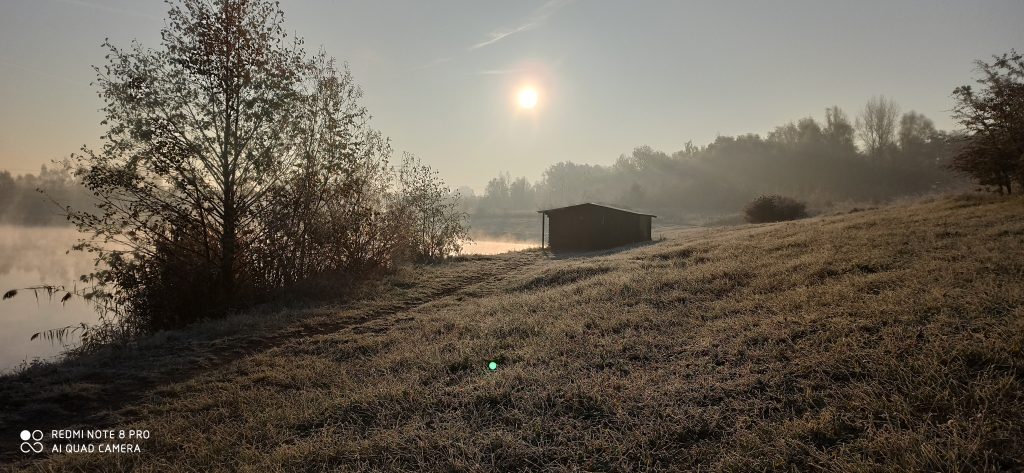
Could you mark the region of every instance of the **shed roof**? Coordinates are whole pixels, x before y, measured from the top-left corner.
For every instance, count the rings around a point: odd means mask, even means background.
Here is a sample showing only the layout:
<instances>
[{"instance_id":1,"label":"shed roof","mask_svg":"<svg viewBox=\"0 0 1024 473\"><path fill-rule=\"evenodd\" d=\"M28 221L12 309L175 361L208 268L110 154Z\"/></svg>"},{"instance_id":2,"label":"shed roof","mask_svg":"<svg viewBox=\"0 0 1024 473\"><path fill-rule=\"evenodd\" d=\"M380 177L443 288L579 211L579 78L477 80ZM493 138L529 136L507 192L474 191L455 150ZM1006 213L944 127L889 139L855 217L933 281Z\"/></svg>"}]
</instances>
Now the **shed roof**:
<instances>
[{"instance_id":1,"label":"shed roof","mask_svg":"<svg viewBox=\"0 0 1024 473\"><path fill-rule=\"evenodd\" d=\"M651 214L638 212L630 210L615 207L607 205L589 202L568 206L557 208L539 210L538 213L546 214L565 210L587 206L591 206L622 212L652 217L656 218L658 216Z\"/></svg>"}]
</instances>

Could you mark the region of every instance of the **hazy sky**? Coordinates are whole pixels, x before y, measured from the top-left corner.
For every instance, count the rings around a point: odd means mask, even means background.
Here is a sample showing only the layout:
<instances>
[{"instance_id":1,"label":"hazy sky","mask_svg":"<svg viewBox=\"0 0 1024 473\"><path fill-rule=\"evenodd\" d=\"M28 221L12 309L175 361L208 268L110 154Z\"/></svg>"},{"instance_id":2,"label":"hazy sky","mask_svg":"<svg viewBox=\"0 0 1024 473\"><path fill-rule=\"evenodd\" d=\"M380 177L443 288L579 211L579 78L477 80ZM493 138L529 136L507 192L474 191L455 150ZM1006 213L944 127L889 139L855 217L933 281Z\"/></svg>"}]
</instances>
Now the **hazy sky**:
<instances>
[{"instance_id":1,"label":"hazy sky","mask_svg":"<svg viewBox=\"0 0 1024 473\"><path fill-rule=\"evenodd\" d=\"M690 139L703 146L720 134L765 133L778 124L810 115L820 119L826 106L838 104L853 117L870 95L883 94L932 118L941 129L954 128L948 115L953 87L973 81L973 60L1024 47L1024 1L885 1L721 2L564 0L542 1L378 1L282 0L288 29L304 37L311 49L321 44L330 54L349 63L377 127L393 139L396 150L416 153L453 185L470 185L478 190L500 170L537 179L548 165L564 160L605 164L643 144L672 153ZM157 47L166 4L149 0L0 0L0 168L20 173L37 171L41 164L99 142L100 100L88 83L94 78L90 65L103 63L105 36L121 46L133 39ZM538 88L538 108L527 111L516 108L516 90L528 82Z\"/></svg>"}]
</instances>

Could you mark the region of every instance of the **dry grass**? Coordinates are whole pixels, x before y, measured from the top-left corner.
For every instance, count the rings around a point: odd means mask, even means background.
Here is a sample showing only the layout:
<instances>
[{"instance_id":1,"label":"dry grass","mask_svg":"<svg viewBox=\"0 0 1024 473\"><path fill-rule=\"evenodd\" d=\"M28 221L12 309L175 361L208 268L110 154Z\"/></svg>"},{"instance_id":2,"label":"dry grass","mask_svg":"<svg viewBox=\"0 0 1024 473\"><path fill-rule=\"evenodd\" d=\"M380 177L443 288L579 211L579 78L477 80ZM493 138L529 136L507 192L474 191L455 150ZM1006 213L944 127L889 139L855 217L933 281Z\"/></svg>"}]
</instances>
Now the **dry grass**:
<instances>
[{"instance_id":1,"label":"dry grass","mask_svg":"<svg viewBox=\"0 0 1024 473\"><path fill-rule=\"evenodd\" d=\"M968 196L777 224L675 231L656 244L596 255L554 257L537 251L483 258L468 258L395 277L374 300L341 308L313 310L253 328L242 318L222 330L220 338L203 338L204 325L139 345L125 366L101 364L119 357L114 353L60 367L41 367L3 380L0 402L90 380L84 373L144 370L148 379L110 410L68 414L68 422L151 429L143 455L56 455L24 466L40 470L441 470L823 470L838 471L919 470L1016 470L1024 467L1024 200ZM5 437L28 418L29 401L1 418ZM214 364L184 363L209 352L221 353ZM104 396L103 383L94 383L78 396ZM486 370L488 360L500 362L496 373Z\"/></svg>"}]
</instances>

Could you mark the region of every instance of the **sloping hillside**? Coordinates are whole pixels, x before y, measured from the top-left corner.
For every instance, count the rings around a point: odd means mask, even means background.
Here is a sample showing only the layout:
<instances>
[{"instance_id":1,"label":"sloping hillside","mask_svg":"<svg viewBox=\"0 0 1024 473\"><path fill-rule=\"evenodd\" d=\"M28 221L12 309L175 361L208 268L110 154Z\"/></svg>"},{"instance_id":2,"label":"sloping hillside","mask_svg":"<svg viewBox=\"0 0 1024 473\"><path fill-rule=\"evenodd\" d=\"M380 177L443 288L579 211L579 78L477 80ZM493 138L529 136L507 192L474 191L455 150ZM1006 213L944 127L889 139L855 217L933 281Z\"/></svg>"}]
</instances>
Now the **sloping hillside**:
<instances>
[{"instance_id":1,"label":"sloping hillside","mask_svg":"<svg viewBox=\"0 0 1024 473\"><path fill-rule=\"evenodd\" d=\"M0 402L14 407L3 414L1 432L15 432L42 417L49 427L95 426L150 429L141 454L74 454L36 459L38 469L249 470L499 470L778 469L1022 469L1024 459L1024 201L973 196L777 224L672 231L653 244L605 254L554 256L536 251L455 261L397 275L359 304L280 315L245 316L143 341L129 352L100 354L62 366L34 368L3 380ZM25 455L4 458L25 462Z\"/></svg>"}]
</instances>

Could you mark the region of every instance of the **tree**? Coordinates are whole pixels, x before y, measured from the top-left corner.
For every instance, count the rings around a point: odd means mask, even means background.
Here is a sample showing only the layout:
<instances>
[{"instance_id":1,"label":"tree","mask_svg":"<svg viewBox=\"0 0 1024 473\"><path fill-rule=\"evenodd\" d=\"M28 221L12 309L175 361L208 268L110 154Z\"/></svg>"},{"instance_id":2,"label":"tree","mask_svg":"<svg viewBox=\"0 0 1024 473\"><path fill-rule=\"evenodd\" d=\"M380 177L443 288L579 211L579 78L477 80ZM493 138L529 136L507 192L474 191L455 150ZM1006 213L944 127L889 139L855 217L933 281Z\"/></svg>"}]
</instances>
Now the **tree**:
<instances>
[{"instance_id":1,"label":"tree","mask_svg":"<svg viewBox=\"0 0 1024 473\"><path fill-rule=\"evenodd\" d=\"M900 117L898 137L899 163L909 170L914 171L923 178L935 171L941 171L935 161L942 150L934 148L942 148L944 144L932 121L924 115L911 110Z\"/></svg>"},{"instance_id":2,"label":"tree","mask_svg":"<svg viewBox=\"0 0 1024 473\"><path fill-rule=\"evenodd\" d=\"M464 219L448 206L447 190L420 164L402 175L388 164L391 150L388 140L368 126L369 114L358 102L361 94L346 67L340 68L323 51L309 56L302 48L302 40L287 37L280 8L269 0L180 0L172 2L158 50L135 43L125 50L106 42L108 64L96 68L107 128L104 146L75 155L74 173L98 199L98 212L74 211L70 216L79 228L93 236L77 248L97 252L102 268L87 278L95 284L86 295L105 300L103 307L118 318L117 328L128 334L165 328L224 313L228 309L269 295L271 290L324 274L347 274L397 263L425 252L432 258L457 248ZM416 231L429 240L426 244L408 245Z\"/></svg>"},{"instance_id":3,"label":"tree","mask_svg":"<svg viewBox=\"0 0 1024 473\"><path fill-rule=\"evenodd\" d=\"M883 156L895 146L896 140L896 121L899 114L899 107L896 103L880 95L869 99L857 121L858 135L864 144L866 153L870 156L877 157Z\"/></svg>"},{"instance_id":4,"label":"tree","mask_svg":"<svg viewBox=\"0 0 1024 473\"><path fill-rule=\"evenodd\" d=\"M924 115L914 111L910 111L902 115L899 125L898 142L899 147L905 151L910 151L923 145L932 139L937 132L932 121Z\"/></svg>"},{"instance_id":5,"label":"tree","mask_svg":"<svg viewBox=\"0 0 1024 473\"><path fill-rule=\"evenodd\" d=\"M531 210L534 205L534 192L533 188L527 179L521 176L513 180L508 186L510 203L511 207L516 210Z\"/></svg>"},{"instance_id":6,"label":"tree","mask_svg":"<svg viewBox=\"0 0 1024 473\"><path fill-rule=\"evenodd\" d=\"M106 42L108 64L97 70L99 92L105 103L106 144L98 151L86 149L76 157L78 176L100 199L101 214L77 213L74 218L80 227L91 231L105 243L114 242L127 249L104 254L113 272L101 273L99 284L114 284L139 309L159 311L165 300L156 295L171 287L193 287L195 300L209 299L208 308L227 306L238 293L238 280L252 277L245 261L260 226L264 201L292 167L287 130L298 101L297 86L306 67L299 41L287 42L280 10L268 2L184 0L172 5L162 32L162 49L148 49L135 42L126 50Z\"/></svg>"},{"instance_id":7,"label":"tree","mask_svg":"<svg viewBox=\"0 0 1024 473\"><path fill-rule=\"evenodd\" d=\"M459 195L451 191L438 176L437 172L422 164L419 159L407 154L399 171L400 197L399 210L405 218L401 220L409 222L412 231L407 233L409 239L405 244L409 251L409 258L421 261L432 261L460 251L463 242L470 238L464 222L466 215L459 208Z\"/></svg>"},{"instance_id":8,"label":"tree","mask_svg":"<svg viewBox=\"0 0 1024 473\"><path fill-rule=\"evenodd\" d=\"M801 118L797 123L791 123L777 127L768 136L768 141L774 143L782 145L791 149L796 149L820 146L824 138L823 131L820 125L811 117Z\"/></svg>"},{"instance_id":9,"label":"tree","mask_svg":"<svg viewBox=\"0 0 1024 473\"><path fill-rule=\"evenodd\" d=\"M825 126L822 131L823 135L831 147L848 150L854 152L855 150L854 138L855 130L844 111L837 106L826 108L825 115Z\"/></svg>"},{"instance_id":10,"label":"tree","mask_svg":"<svg viewBox=\"0 0 1024 473\"><path fill-rule=\"evenodd\" d=\"M484 196L484 200L488 206L493 210L507 210L509 205L511 178L508 172L504 172L497 177L490 180L485 187Z\"/></svg>"},{"instance_id":11,"label":"tree","mask_svg":"<svg viewBox=\"0 0 1024 473\"><path fill-rule=\"evenodd\" d=\"M1012 49L1011 52L994 57L991 63L980 61L975 62L983 76L976 82L983 87L978 92L969 85L959 86L952 92L956 103L953 110L953 118L960 123L966 133L961 151L955 155L951 168L970 175L982 185L995 186L999 193L1012 193L1014 181L1024 191L1024 57Z\"/></svg>"}]
</instances>

